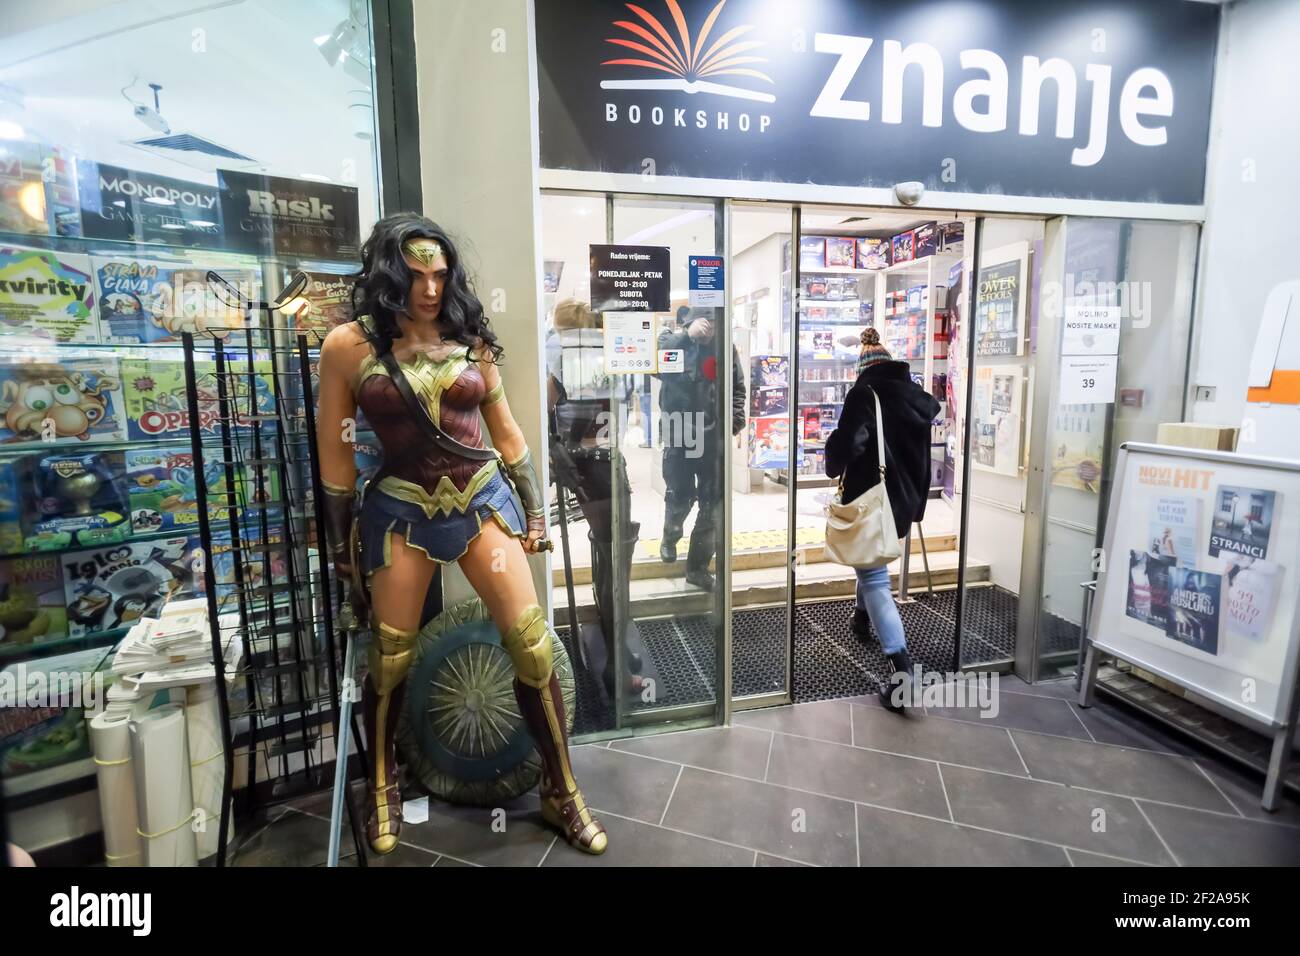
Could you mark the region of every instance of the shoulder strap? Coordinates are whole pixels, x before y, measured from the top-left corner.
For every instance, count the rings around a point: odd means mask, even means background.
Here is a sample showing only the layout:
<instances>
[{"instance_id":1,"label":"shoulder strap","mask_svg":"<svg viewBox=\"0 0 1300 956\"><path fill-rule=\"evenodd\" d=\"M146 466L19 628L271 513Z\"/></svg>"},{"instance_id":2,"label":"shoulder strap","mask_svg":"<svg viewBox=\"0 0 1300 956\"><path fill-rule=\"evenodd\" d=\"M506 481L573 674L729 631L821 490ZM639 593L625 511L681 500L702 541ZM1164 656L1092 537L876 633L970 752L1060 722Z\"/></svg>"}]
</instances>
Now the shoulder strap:
<instances>
[{"instance_id":1,"label":"shoulder strap","mask_svg":"<svg viewBox=\"0 0 1300 956\"><path fill-rule=\"evenodd\" d=\"M880 396L869 386L864 386L872 393L875 413L878 453L878 462L880 475L883 482L886 473L885 450L885 444L883 438L883 423Z\"/></svg>"},{"instance_id":2,"label":"shoulder strap","mask_svg":"<svg viewBox=\"0 0 1300 956\"><path fill-rule=\"evenodd\" d=\"M485 461L497 458L495 450L488 448L480 448L466 445L449 436L433 421L424 405L415 394L402 369L390 350L378 356L405 402L414 420L430 440L443 451L468 459Z\"/></svg>"}]
</instances>

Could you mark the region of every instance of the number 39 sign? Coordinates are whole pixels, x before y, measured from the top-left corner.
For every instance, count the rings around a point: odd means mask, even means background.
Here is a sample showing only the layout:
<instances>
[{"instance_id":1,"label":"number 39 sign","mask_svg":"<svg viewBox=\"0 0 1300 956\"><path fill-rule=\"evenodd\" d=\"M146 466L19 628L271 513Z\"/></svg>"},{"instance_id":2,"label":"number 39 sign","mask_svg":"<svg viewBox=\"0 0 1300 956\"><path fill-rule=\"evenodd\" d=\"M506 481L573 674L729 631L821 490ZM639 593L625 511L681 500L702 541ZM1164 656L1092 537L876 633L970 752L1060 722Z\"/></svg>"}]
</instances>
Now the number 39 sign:
<instances>
[{"instance_id":1,"label":"number 39 sign","mask_svg":"<svg viewBox=\"0 0 1300 956\"><path fill-rule=\"evenodd\" d=\"M1107 404L1114 403L1118 356L1068 356L1061 357L1060 393L1058 399L1059 405L1090 404Z\"/></svg>"}]
</instances>

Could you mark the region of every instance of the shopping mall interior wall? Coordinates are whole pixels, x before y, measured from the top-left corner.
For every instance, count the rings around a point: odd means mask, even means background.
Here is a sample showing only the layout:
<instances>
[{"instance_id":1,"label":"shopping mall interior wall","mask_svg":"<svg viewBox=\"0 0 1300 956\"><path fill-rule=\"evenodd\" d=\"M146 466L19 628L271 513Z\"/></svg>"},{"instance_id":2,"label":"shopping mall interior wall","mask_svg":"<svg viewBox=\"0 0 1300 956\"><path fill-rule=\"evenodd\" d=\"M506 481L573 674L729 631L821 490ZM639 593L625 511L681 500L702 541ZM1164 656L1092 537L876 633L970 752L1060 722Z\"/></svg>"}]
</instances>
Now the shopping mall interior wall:
<instances>
[{"instance_id":1,"label":"shopping mall interior wall","mask_svg":"<svg viewBox=\"0 0 1300 956\"><path fill-rule=\"evenodd\" d=\"M512 412L522 427L542 483L546 486L546 436L543 428L542 321L538 279L540 271L536 169L535 84L527 0L486 0L477 3L415 4L415 18L424 212L450 231L459 244L485 308L505 350L503 373ZM449 569L444 582L444 600L449 604L473 595L458 569ZM543 560L532 562L542 604L550 594Z\"/></svg>"},{"instance_id":2,"label":"shopping mall interior wall","mask_svg":"<svg viewBox=\"0 0 1300 956\"><path fill-rule=\"evenodd\" d=\"M1294 95L1300 87L1300 5L1291 0L1242 0L1226 7L1215 87L1214 120L1207 191L1207 216L1201 251L1192 384L1216 388L1214 400L1190 403L1190 417L1195 421L1235 426L1247 415L1246 378L1264 304L1271 289L1281 282L1300 280L1300 268L1290 234L1300 202L1300 178L1296 174L1296 156L1300 154L1300 126L1294 120ZM1300 435L1300 409L1290 410L1297 416L1289 434ZM1243 436L1240 451L1251 451Z\"/></svg>"}]
</instances>

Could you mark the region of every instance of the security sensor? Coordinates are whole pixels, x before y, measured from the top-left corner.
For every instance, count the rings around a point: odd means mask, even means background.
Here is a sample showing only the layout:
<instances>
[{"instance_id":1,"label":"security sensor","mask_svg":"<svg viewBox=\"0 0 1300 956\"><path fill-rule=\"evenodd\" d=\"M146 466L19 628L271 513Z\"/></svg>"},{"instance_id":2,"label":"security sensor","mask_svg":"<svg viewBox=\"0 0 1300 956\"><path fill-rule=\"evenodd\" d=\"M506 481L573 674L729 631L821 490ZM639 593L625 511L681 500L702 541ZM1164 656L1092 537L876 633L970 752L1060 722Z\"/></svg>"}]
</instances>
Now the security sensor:
<instances>
[{"instance_id":1,"label":"security sensor","mask_svg":"<svg viewBox=\"0 0 1300 956\"><path fill-rule=\"evenodd\" d=\"M157 110L142 104L134 106L134 116L151 129L164 134L170 134L170 126Z\"/></svg>"},{"instance_id":2,"label":"security sensor","mask_svg":"<svg viewBox=\"0 0 1300 956\"><path fill-rule=\"evenodd\" d=\"M141 122L152 130L165 134L170 134L171 130L170 126L161 113L159 93L162 87L155 83L147 84L153 93L153 106L137 101L127 94L127 90L134 86L138 79L138 75L131 84L121 89L121 94L133 107L133 115Z\"/></svg>"},{"instance_id":3,"label":"security sensor","mask_svg":"<svg viewBox=\"0 0 1300 956\"><path fill-rule=\"evenodd\" d=\"M904 205L913 206L920 201L924 193L924 184L918 181L909 181L896 184L894 190L897 200Z\"/></svg>"}]
</instances>

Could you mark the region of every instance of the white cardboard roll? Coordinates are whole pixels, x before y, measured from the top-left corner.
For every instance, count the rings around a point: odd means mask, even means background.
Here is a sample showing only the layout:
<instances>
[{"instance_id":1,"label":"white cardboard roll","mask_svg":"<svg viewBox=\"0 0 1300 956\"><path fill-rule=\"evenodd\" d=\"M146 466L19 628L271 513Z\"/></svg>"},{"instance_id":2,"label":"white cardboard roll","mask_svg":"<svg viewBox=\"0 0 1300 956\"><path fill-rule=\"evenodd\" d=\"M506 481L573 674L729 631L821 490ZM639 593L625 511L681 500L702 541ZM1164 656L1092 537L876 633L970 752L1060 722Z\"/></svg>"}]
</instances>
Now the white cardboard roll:
<instances>
[{"instance_id":1,"label":"white cardboard roll","mask_svg":"<svg viewBox=\"0 0 1300 956\"><path fill-rule=\"evenodd\" d=\"M141 845L137 831L138 817L134 770L132 764L128 714L104 711L92 718L89 731L96 769L106 864L110 866L139 866L141 862Z\"/></svg>"},{"instance_id":2,"label":"white cardboard roll","mask_svg":"<svg viewBox=\"0 0 1300 956\"><path fill-rule=\"evenodd\" d=\"M224 753L220 722L220 707L215 691L215 681L210 680L201 684L189 686L186 690L185 715L194 806L203 813L203 824L196 834L198 858L202 860L217 852L220 832L221 802L225 771ZM233 832L233 815L228 821L228 842Z\"/></svg>"},{"instance_id":3,"label":"white cardboard roll","mask_svg":"<svg viewBox=\"0 0 1300 956\"><path fill-rule=\"evenodd\" d=\"M178 704L155 709L129 722L138 806L138 830L141 838L142 860L145 866L193 866L197 864L196 836L191 826L194 815L184 711Z\"/></svg>"}]
</instances>

